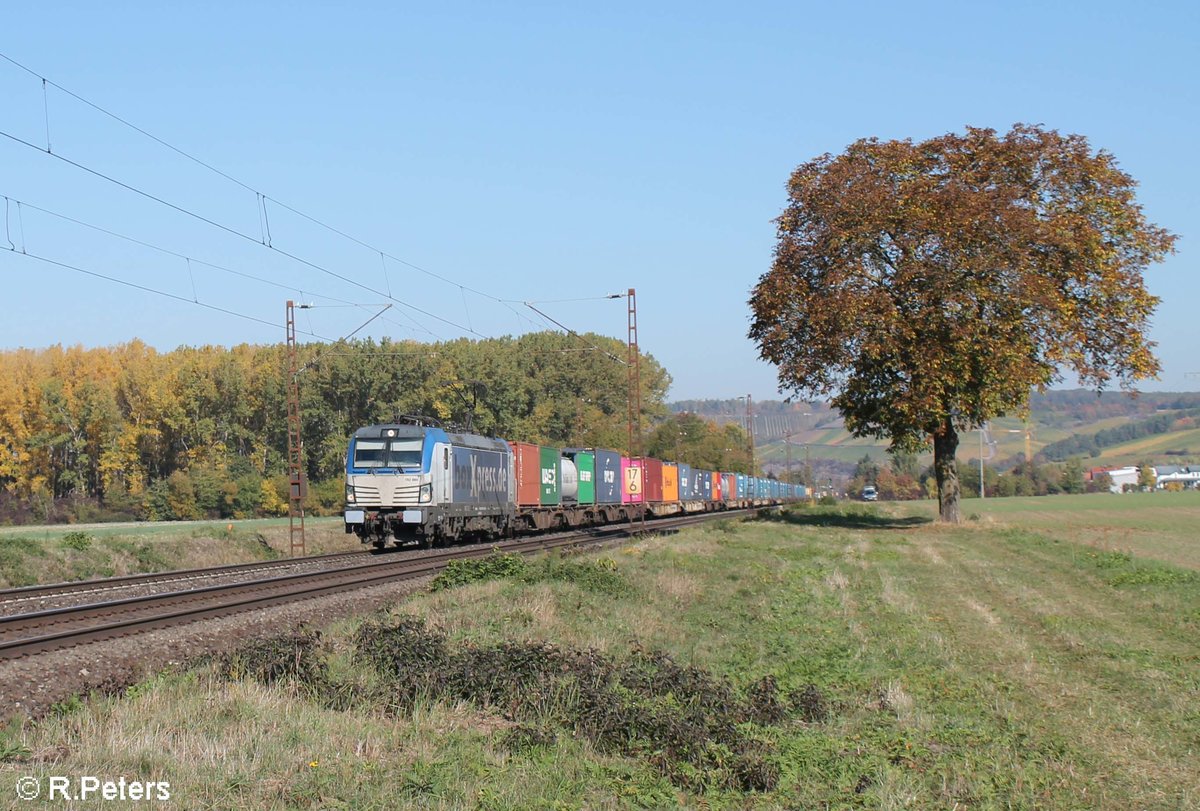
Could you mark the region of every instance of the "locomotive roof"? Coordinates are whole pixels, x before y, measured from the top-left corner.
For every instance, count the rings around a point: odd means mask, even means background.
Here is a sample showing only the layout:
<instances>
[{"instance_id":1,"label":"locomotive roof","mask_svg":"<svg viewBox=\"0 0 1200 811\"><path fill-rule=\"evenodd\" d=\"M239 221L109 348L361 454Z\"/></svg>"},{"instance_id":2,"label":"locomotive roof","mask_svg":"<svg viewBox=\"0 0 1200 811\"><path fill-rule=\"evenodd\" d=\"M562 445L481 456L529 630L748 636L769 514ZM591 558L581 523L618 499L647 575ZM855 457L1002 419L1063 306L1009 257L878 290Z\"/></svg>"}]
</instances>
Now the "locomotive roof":
<instances>
[{"instance_id":1,"label":"locomotive roof","mask_svg":"<svg viewBox=\"0 0 1200 811\"><path fill-rule=\"evenodd\" d=\"M456 446L475 448L480 449L509 451L508 444L503 440L473 434L458 432L449 432L437 427L415 425L408 423L393 423L367 426L357 429L354 434L354 438L410 438L423 437L428 433L434 434L435 439L447 441Z\"/></svg>"}]
</instances>

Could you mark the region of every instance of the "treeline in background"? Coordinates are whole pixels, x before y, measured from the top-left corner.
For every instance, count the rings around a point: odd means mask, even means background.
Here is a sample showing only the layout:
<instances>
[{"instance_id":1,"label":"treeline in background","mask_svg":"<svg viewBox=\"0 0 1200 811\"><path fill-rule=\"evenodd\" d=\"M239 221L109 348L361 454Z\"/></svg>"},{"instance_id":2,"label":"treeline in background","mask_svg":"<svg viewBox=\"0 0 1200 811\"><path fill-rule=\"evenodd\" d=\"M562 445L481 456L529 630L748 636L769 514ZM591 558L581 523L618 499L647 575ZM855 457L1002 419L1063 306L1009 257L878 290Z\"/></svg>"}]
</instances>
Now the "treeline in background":
<instances>
[{"instance_id":1,"label":"treeline in background","mask_svg":"<svg viewBox=\"0 0 1200 811\"><path fill-rule=\"evenodd\" d=\"M1051 461L1061 461L1077 456L1098 457L1103 449L1146 437L1195 428L1200 414L1200 408L1162 414L1143 420L1100 430L1091 434L1077 434L1049 444L1042 449L1041 454ZM1180 450L1179 455L1186 455L1188 450Z\"/></svg>"},{"instance_id":2,"label":"treeline in background","mask_svg":"<svg viewBox=\"0 0 1200 811\"><path fill-rule=\"evenodd\" d=\"M135 341L110 348L57 347L0 352L0 523L137 519L174 520L286 514L286 349L283 345L181 348L165 353ZM591 334L576 337L544 332L479 341L461 340L432 344L370 340L299 346L301 412L310 512L331 514L342 507L344 462L348 437L359 426L391 421L404 414L430 416L506 439L558 446L596 446L628 450L626 345L614 339ZM736 426L723 428L698 420L668 421L664 400L671 377L651 355L640 358L642 419L649 455L657 450L695 465L734 470L745 468L745 435Z\"/></svg>"}]
</instances>

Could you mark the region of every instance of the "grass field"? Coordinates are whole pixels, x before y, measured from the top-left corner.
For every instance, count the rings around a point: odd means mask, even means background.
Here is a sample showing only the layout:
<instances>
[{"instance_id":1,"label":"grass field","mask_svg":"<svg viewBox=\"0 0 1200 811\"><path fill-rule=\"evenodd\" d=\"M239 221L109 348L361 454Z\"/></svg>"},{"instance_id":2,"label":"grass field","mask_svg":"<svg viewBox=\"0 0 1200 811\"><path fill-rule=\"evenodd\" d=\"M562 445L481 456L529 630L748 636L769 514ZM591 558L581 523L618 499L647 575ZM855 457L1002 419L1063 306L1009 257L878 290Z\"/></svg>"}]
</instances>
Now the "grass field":
<instances>
[{"instance_id":1,"label":"grass field","mask_svg":"<svg viewBox=\"0 0 1200 811\"><path fill-rule=\"evenodd\" d=\"M963 515L977 519L969 522L1001 530L1026 529L1038 531L1058 540L1108 551L1116 551L1200 570L1200 490L1175 493L1164 492L1116 494L1063 495L1048 497L969 499L962 502ZM932 500L889 505L897 514L930 517L936 516L936 504Z\"/></svg>"},{"instance_id":2,"label":"grass field","mask_svg":"<svg viewBox=\"0 0 1200 811\"><path fill-rule=\"evenodd\" d=\"M979 516L960 527L936 526L926 504L812 508L749 524L730 522L638 542L597 556L548 563L407 600L374 626L345 621L312 638L138 685L122 699L96 698L0 738L2 781L24 775L109 775L168 780L178 806L216 808L651 808L1176 809L1200 807L1200 584L1190 552L1200 501L1156 494L1111 500L1104 496L968 502L965 511Z\"/></svg>"}]
</instances>

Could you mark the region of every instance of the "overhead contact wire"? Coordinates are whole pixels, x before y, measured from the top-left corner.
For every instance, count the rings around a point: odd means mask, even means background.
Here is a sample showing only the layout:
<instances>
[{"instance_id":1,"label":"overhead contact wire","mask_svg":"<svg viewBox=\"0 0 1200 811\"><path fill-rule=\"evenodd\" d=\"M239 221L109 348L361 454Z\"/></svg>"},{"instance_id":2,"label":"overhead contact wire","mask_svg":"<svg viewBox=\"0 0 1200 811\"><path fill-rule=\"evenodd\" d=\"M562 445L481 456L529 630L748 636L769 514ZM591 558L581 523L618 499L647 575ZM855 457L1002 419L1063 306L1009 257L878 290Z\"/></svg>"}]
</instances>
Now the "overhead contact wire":
<instances>
[{"instance_id":1,"label":"overhead contact wire","mask_svg":"<svg viewBox=\"0 0 1200 811\"><path fill-rule=\"evenodd\" d=\"M547 320L565 331L572 336L586 344L587 340L583 338L580 334L547 315L528 301L524 304ZM626 361L608 352L593 344L589 344L594 351L599 352L614 361L622 365L628 366Z\"/></svg>"},{"instance_id":2,"label":"overhead contact wire","mask_svg":"<svg viewBox=\"0 0 1200 811\"><path fill-rule=\"evenodd\" d=\"M294 288L272 280L189 256L170 249L89 223L30 203L5 196L6 201L11 199L13 203L88 229L193 263L290 292L294 292ZM312 293L314 297L348 306L363 308L367 306L324 294Z\"/></svg>"},{"instance_id":3,"label":"overhead contact wire","mask_svg":"<svg viewBox=\"0 0 1200 811\"><path fill-rule=\"evenodd\" d=\"M183 296L86 269L26 251L10 251L45 263L124 286L218 312L278 329L277 323L215 305L190 300ZM311 332L304 333L327 343L333 339Z\"/></svg>"},{"instance_id":4,"label":"overhead contact wire","mask_svg":"<svg viewBox=\"0 0 1200 811\"><path fill-rule=\"evenodd\" d=\"M6 239L9 245L9 249L15 251L15 247L16 247L11 238L10 221L10 216L9 211L11 202L9 197L5 196L5 221Z\"/></svg>"},{"instance_id":5,"label":"overhead contact wire","mask_svg":"<svg viewBox=\"0 0 1200 811\"><path fill-rule=\"evenodd\" d=\"M55 158L120 187L231 234L256 244L263 244L249 235L182 207L56 153L47 153L39 147L6 131L0 130L0 135L37 151ZM470 328L389 295L353 279L274 246L268 244L263 246L287 258L364 290L389 299L403 307L410 309L460 330L483 338L487 337Z\"/></svg>"},{"instance_id":6,"label":"overhead contact wire","mask_svg":"<svg viewBox=\"0 0 1200 811\"><path fill-rule=\"evenodd\" d=\"M163 146L215 173L251 192L257 191L235 178L161 139L136 125L41 75L19 62L0 52L1 58L82 103L132 129Z\"/></svg>"},{"instance_id":7,"label":"overhead contact wire","mask_svg":"<svg viewBox=\"0 0 1200 811\"><path fill-rule=\"evenodd\" d=\"M376 247L277 199L271 197L199 158L171 144L101 106L48 79L25 65L0 52L1 58L42 81L44 86L48 84L106 116L124 125L166 148L246 190L254 193L264 200L263 209L265 214L265 200L269 199L286 210L365 248L385 253ZM480 296L498 302L503 302L500 298L461 284L394 255L386 254L388 258L447 284L463 287ZM48 137L48 146L45 151L50 154ZM269 228L267 237L269 241Z\"/></svg>"},{"instance_id":8,"label":"overhead contact wire","mask_svg":"<svg viewBox=\"0 0 1200 811\"><path fill-rule=\"evenodd\" d=\"M187 266L194 298L193 303L200 304L195 283L192 264L199 264L213 269L291 292L292 288L274 281L205 261L126 235L50 210L5 195L6 205L6 227L7 225L7 205L11 202L80 226L174 257L184 260ZM323 294L312 293L315 298L339 303L335 305L317 305L320 306L341 306L367 310L372 309L369 305L352 302ZM414 328L386 319L396 326L412 332ZM304 333L321 338L315 331L310 318L309 323L310 332ZM10 251L17 252L16 247L9 238ZM417 324L418 328L433 336L433 334ZM298 291L301 299L305 298L304 291ZM382 312L369 320L379 317Z\"/></svg>"},{"instance_id":9,"label":"overhead contact wire","mask_svg":"<svg viewBox=\"0 0 1200 811\"><path fill-rule=\"evenodd\" d=\"M46 137L46 152L51 154L51 144L49 120L48 105L48 99L47 80L43 77L42 82L44 109L44 114Z\"/></svg>"}]
</instances>

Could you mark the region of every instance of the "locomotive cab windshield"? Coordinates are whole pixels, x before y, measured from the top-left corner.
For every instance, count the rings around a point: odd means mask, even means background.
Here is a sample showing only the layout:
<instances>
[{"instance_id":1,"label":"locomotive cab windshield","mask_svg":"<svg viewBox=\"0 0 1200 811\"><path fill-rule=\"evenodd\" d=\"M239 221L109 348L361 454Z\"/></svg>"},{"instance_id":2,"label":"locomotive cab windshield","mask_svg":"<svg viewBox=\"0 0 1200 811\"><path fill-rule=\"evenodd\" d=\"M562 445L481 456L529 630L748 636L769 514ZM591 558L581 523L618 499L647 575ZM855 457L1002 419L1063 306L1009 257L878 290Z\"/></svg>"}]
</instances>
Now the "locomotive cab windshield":
<instances>
[{"instance_id":1,"label":"locomotive cab windshield","mask_svg":"<svg viewBox=\"0 0 1200 811\"><path fill-rule=\"evenodd\" d=\"M374 469L387 468L392 469L419 468L422 462L423 437L402 437L404 438L356 439L352 466L357 469Z\"/></svg>"}]
</instances>

